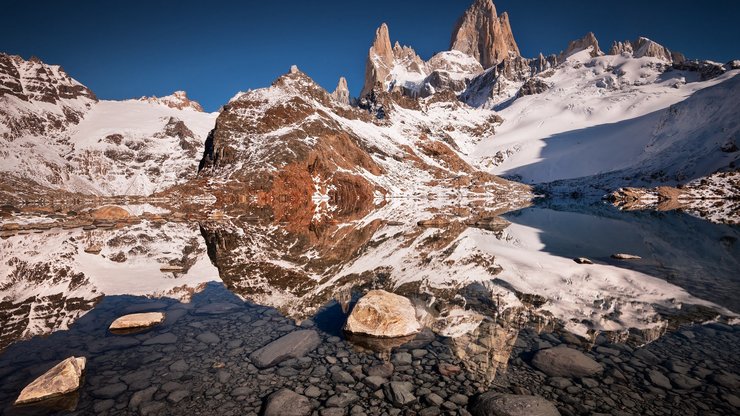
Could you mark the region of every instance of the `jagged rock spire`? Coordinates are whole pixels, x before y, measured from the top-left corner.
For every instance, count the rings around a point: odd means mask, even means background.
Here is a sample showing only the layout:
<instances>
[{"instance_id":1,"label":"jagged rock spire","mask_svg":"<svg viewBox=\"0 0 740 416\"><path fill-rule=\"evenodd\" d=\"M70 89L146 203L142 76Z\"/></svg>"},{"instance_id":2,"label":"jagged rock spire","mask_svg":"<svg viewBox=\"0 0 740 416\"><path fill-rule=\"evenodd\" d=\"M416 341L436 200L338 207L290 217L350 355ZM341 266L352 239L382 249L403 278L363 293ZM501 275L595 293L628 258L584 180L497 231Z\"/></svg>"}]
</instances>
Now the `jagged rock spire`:
<instances>
[{"instance_id":1,"label":"jagged rock spire","mask_svg":"<svg viewBox=\"0 0 740 416\"><path fill-rule=\"evenodd\" d=\"M337 87L331 95L337 101L344 104L349 105L350 101L350 94L347 83L346 79L342 75L339 79Z\"/></svg>"},{"instance_id":2,"label":"jagged rock spire","mask_svg":"<svg viewBox=\"0 0 740 416\"><path fill-rule=\"evenodd\" d=\"M382 82L390 72L393 66L394 60L393 49L391 45L388 26L384 22L376 31L374 40L369 50L368 57L366 64L365 80L361 95L364 96L371 91L377 82Z\"/></svg>"},{"instance_id":3,"label":"jagged rock spire","mask_svg":"<svg viewBox=\"0 0 740 416\"><path fill-rule=\"evenodd\" d=\"M451 38L450 49L460 51L477 58L484 68L488 68L507 58L511 55L520 56L519 50L512 33L508 16L506 12L498 16L492 0L477 0L464 13L456 23Z\"/></svg>"}]
</instances>

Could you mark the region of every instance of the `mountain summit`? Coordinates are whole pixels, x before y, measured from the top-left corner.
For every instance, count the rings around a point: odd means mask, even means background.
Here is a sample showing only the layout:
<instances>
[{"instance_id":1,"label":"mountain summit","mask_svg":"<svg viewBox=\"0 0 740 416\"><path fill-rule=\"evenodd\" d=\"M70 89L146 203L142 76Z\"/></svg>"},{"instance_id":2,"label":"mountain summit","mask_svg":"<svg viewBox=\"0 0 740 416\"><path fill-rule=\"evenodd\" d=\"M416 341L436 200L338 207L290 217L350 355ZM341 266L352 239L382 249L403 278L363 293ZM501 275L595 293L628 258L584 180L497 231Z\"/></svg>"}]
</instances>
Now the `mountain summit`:
<instances>
[{"instance_id":1,"label":"mountain summit","mask_svg":"<svg viewBox=\"0 0 740 416\"><path fill-rule=\"evenodd\" d=\"M464 13L458 20L453 31L450 44L450 49L460 51L476 58L484 68L489 68L512 55L520 56L519 49L513 36L509 21L509 15L505 12L498 16L492 0L477 0Z\"/></svg>"}]
</instances>

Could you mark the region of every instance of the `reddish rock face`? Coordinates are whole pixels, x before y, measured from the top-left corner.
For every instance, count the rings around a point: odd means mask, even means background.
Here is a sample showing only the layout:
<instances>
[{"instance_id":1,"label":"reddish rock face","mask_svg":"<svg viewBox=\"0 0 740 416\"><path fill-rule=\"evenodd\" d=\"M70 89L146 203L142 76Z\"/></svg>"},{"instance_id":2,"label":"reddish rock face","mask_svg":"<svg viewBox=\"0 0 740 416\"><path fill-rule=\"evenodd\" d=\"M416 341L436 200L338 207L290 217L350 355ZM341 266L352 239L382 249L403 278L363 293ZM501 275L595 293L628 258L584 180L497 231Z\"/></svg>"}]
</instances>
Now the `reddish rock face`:
<instances>
[{"instance_id":1,"label":"reddish rock face","mask_svg":"<svg viewBox=\"0 0 740 416\"><path fill-rule=\"evenodd\" d=\"M341 105L303 73L295 71L280 78L268 89L247 93L227 104L217 120L215 128L206 144L207 148L201 164L201 177L228 179L228 187L257 198L259 203L272 205L278 212L313 212L313 195L319 193L334 201L343 201L338 205L349 206L358 201L371 201L374 193L382 190L358 173L364 171L374 175L383 175L383 169L375 163L358 138L341 128L329 112L355 118L368 117L359 111Z\"/></svg>"}]
</instances>

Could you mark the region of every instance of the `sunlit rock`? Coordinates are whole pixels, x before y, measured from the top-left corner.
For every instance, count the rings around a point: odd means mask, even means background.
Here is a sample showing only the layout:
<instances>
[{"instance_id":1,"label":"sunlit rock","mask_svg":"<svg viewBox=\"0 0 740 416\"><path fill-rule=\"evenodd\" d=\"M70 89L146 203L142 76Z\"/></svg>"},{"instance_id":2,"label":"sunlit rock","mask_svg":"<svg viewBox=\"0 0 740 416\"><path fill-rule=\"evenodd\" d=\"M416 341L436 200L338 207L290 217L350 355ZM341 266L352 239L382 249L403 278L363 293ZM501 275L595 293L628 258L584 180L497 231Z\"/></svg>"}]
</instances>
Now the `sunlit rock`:
<instances>
[{"instance_id":1,"label":"sunlit rock","mask_svg":"<svg viewBox=\"0 0 740 416\"><path fill-rule=\"evenodd\" d=\"M151 312L147 313L138 313L126 315L118 318L110 325L109 330L119 330L141 328L149 327L163 322L165 317L164 313L160 312Z\"/></svg>"},{"instance_id":2,"label":"sunlit rock","mask_svg":"<svg viewBox=\"0 0 740 416\"><path fill-rule=\"evenodd\" d=\"M381 290L374 290L369 292L357 302L350 315L344 329L349 332L369 335L379 337L401 337L419 333L421 327L416 317L415 309L407 298Z\"/></svg>"},{"instance_id":3,"label":"sunlit rock","mask_svg":"<svg viewBox=\"0 0 740 416\"><path fill-rule=\"evenodd\" d=\"M64 360L36 379L22 390L19 396L15 402L15 405L19 405L33 403L58 397L76 391L80 386L81 378L85 368L86 361L86 357L76 357L72 356Z\"/></svg>"}]
</instances>

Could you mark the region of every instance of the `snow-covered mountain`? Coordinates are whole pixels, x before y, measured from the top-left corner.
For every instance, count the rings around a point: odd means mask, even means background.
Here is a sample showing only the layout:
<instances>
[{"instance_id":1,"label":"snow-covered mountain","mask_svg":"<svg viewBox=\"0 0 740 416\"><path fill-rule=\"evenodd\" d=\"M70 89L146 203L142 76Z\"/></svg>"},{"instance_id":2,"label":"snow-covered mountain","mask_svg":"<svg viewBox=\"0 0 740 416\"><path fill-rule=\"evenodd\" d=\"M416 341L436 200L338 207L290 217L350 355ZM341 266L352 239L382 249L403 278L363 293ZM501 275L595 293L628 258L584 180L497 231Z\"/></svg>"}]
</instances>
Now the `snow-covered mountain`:
<instances>
[{"instance_id":1,"label":"snow-covered mountain","mask_svg":"<svg viewBox=\"0 0 740 416\"><path fill-rule=\"evenodd\" d=\"M313 201L472 192L492 196L512 193L526 198L527 188L495 177L495 174L529 184L547 184L551 192L603 194L623 186L679 185L720 171L737 170L738 99L736 74L740 73L740 60L725 64L689 59L649 38L614 42L606 54L593 32L564 46L564 51L523 58L507 13L498 13L492 0L476 0L454 25L449 49L425 60L410 47L394 43L386 23L379 26L368 51L362 95L352 100L344 77L331 94L295 67L268 87L236 94L218 114L207 114L181 90L168 97L147 97L126 101L102 101L58 67L7 55L0 56L0 159L9 184L0 187L0 195L13 195L13 188L58 190L93 195L150 195L191 196L205 193L231 198L235 195L264 202L282 199L303 201L286 207L313 211Z\"/></svg>"},{"instance_id":2,"label":"snow-covered mountain","mask_svg":"<svg viewBox=\"0 0 740 416\"><path fill-rule=\"evenodd\" d=\"M94 195L148 195L196 176L198 159L206 137L214 123L216 114L203 113L198 104L188 99L184 92L178 92L171 96L141 100L115 101L99 101L89 89L70 77L58 66L44 64L36 58L26 61L20 57L0 53L0 170L20 181L25 181L50 189Z\"/></svg>"}]
</instances>

